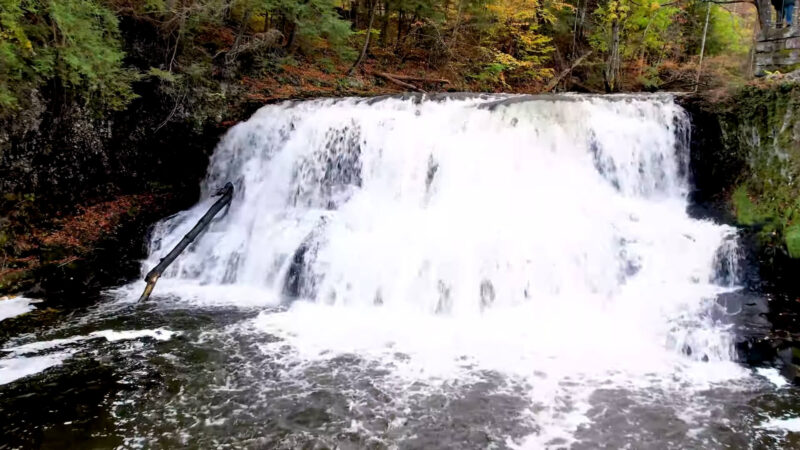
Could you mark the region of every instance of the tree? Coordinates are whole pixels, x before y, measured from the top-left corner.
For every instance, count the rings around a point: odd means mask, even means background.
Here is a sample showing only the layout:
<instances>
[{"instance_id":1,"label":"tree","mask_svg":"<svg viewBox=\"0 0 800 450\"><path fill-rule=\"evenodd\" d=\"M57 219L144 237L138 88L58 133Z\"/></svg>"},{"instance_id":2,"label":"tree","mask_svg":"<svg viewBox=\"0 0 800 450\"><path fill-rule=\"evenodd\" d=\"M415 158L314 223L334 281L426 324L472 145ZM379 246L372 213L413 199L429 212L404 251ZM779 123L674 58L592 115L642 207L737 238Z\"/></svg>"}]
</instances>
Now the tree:
<instances>
[{"instance_id":1,"label":"tree","mask_svg":"<svg viewBox=\"0 0 800 450\"><path fill-rule=\"evenodd\" d=\"M137 72L124 67L123 60L126 54L122 51L117 18L113 12L97 1L91 0L2 0L0 14L0 107L7 112L22 107L30 90L40 88L51 81L76 98L106 109L122 109L135 97L131 85L137 78Z\"/></svg>"},{"instance_id":2,"label":"tree","mask_svg":"<svg viewBox=\"0 0 800 450\"><path fill-rule=\"evenodd\" d=\"M602 33L605 34L605 45L599 47L601 50L605 50L606 58L603 76L606 92L617 92L620 88L620 74L622 49L621 49L625 24L629 16L630 9L629 0L608 0L605 4L601 5L595 12L601 24Z\"/></svg>"},{"instance_id":3,"label":"tree","mask_svg":"<svg viewBox=\"0 0 800 450\"><path fill-rule=\"evenodd\" d=\"M363 60L366 55L370 43L370 39L372 34L372 28L374 20L376 5L377 7L377 0L370 0L369 17L367 28L366 30L364 44L360 53L358 57L349 70L347 74L352 74L359 65Z\"/></svg>"},{"instance_id":4,"label":"tree","mask_svg":"<svg viewBox=\"0 0 800 450\"><path fill-rule=\"evenodd\" d=\"M554 49L552 45L552 38L540 33L539 29L542 24L551 23L555 20L554 10L564 9L566 5L559 2L551 2L548 9L541 5L539 0L499 0L488 5L487 9L490 14L483 18L489 25L485 28L480 41L479 51L486 55L488 60L476 77L479 81L508 88L508 81L519 83L540 82L553 75L553 69L546 66Z\"/></svg>"}]
</instances>

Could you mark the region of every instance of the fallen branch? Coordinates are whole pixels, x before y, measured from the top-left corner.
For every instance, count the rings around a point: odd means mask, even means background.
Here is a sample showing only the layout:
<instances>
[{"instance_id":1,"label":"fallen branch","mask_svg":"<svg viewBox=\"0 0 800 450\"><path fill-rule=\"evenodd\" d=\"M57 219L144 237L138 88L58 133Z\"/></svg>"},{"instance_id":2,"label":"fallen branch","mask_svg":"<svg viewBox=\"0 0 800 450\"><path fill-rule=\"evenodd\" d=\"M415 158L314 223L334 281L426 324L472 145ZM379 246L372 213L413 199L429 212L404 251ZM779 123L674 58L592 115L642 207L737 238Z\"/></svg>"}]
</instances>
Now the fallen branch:
<instances>
[{"instance_id":1,"label":"fallen branch","mask_svg":"<svg viewBox=\"0 0 800 450\"><path fill-rule=\"evenodd\" d=\"M582 89L587 92L595 94L603 94L604 92L600 90L595 89L584 84L579 81L573 77L570 81L570 85L576 86Z\"/></svg>"},{"instance_id":2,"label":"fallen branch","mask_svg":"<svg viewBox=\"0 0 800 450\"><path fill-rule=\"evenodd\" d=\"M560 73L557 77L550 81L546 87L543 92L549 92L553 90L558 84L561 80L574 70L577 66L581 64L583 60L592 54L592 51L590 50L575 60L573 62L571 66Z\"/></svg>"},{"instance_id":3,"label":"fallen branch","mask_svg":"<svg viewBox=\"0 0 800 450\"><path fill-rule=\"evenodd\" d=\"M420 77L398 74L391 74L382 72L378 75L387 75L394 78L399 80L414 81L433 83L450 84L450 80L439 78L434 78Z\"/></svg>"},{"instance_id":4,"label":"fallen branch","mask_svg":"<svg viewBox=\"0 0 800 450\"><path fill-rule=\"evenodd\" d=\"M401 80L390 74L381 72L375 72L374 74L377 76L385 79L400 86L419 92L425 92L424 90L414 85Z\"/></svg>"},{"instance_id":5,"label":"fallen branch","mask_svg":"<svg viewBox=\"0 0 800 450\"><path fill-rule=\"evenodd\" d=\"M217 213L223 208L230 205L233 198L234 190L232 183L228 182L224 187L217 192L220 197L208 210L200 219L197 223L153 269L149 271L145 277L147 283L143 293L139 300L140 302L148 299L156 283L166 269L210 224Z\"/></svg>"}]
</instances>

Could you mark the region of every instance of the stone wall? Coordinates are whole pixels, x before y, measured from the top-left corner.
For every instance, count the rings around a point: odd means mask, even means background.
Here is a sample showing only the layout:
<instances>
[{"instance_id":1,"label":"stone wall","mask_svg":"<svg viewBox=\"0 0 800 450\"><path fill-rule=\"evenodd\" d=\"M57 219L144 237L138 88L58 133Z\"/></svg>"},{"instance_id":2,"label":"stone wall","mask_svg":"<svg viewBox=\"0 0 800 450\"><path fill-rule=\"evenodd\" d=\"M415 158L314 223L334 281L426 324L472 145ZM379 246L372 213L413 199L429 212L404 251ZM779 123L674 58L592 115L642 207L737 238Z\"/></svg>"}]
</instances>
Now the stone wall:
<instances>
[{"instance_id":1,"label":"stone wall","mask_svg":"<svg viewBox=\"0 0 800 450\"><path fill-rule=\"evenodd\" d=\"M755 72L757 76L763 75L768 71L779 71L783 73L789 72L800 67L800 27L795 25L791 27L781 28L763 28L759 35L755 50Z\"/></svg>"}]
</instances>

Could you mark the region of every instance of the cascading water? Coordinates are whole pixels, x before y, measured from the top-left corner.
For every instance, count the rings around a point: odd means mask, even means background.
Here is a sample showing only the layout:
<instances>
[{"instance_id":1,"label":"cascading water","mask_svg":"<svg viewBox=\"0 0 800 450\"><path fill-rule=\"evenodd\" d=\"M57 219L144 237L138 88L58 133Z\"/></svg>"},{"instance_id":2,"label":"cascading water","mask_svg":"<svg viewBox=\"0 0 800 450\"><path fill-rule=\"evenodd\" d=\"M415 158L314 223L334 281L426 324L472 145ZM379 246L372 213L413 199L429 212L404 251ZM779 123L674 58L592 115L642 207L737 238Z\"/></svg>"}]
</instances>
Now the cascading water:
<instances>
[{"instance_id":1,"label":"cascading water","mask_svg":"<svg viewBox=\"0 0 800 450\"><path fill-rule=\"evenodd\" d=\"M513 395L531 402L518 413L530 424L525 436L509 437L508 445L561 445L587 438L587 424L604 420L596 408L605 393L621 388L650 404L674 397L676 418L693 417L692 394L744 376L733 362L732 338L726 327L710 318L716 295L735 284L736 239L732 229L687 216L689 118L670 96L475 97L434 99L408 98L319 100L265 107L227 134L212 156L203 191L206 198L228 180L237 186L232 206L165 274L156 291L155 302L177 296L189 302L284 305L261 313L248 327L281 338L261 345L264 355L283 354L293 368L323 363L345 355L356 355L358 364L387 371L382 387L398 402L411 401L406 388L422 382L430 391L496 374L515 386ZM150 267L180 239L213 200L208 200L157 225L145 269Z\"/></svg>"},{"instance_id":2,"label":"cascading water","mask_svg":"<svg viewBox=\"0 0 800 450\"><path fill-rule=\"evenodd\" d=\"M166 272L148 302L138 302L143 281L111 290L89 307L70 306L62 312L31 299L6 300L6 315L0 310L0 447L29 448L73 444L96 448L357 448L392 449L797 448L800 444L800 394L772 367L749 368L735 361L764 351L762 338L770 331L767 296L736 287L754 275L742 261L735 229L687 216L689 121L670 96L453 96L323 100L268 106L229 131L212 156L201 203L156 225L143 271L149 270L196 223L226 181L236 184L234 201Z\"/></svg>"}]
</instances>

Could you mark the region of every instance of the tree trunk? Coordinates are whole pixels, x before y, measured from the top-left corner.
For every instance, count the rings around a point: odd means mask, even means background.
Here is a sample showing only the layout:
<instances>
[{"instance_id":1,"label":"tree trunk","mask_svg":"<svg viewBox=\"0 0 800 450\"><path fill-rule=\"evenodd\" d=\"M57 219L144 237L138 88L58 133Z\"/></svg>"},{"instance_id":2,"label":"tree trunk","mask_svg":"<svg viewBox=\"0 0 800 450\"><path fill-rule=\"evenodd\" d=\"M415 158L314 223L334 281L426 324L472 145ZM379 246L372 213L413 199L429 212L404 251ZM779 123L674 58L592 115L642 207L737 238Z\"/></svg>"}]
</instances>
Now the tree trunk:
<instances>
[{"instance_id":1,"label":"tree trunk","mask_svg":"<svg viewBox=\"0 0 800 450\"><path fill-rule=\"evenodd\" d=\"M641 41L639 47L639 52L640 58L644 58L646 51L646 40L647 34L651 25L655 14L651 13L646 26L643 32Z\"/></svg>"},{"instance_id":2,"label":"tree trunk","mask_svg":"<svg viewBox=\"0 0 800 450\"><path fill-rule=\"evenodd\" d=\"M287 22L285 15L281 13L276 20L276 22L275 27L284 35L282 36L286 36Z\"/></svg>"},{"instance_id":3,"label":"tree trunk","mask_svg":"<svg viewBox=\"0 0 800 450\"><path fill-rule=\"evenodd\" d=\"M646 40L647 34L652 23L654 17L654 13L651 13L646 26L643 32L639 47L634 54L635 57L638 58L638 76L642 75L645 65L645 60L647 52L646 45Z\"/></svg>"},{"instance_id":4,"label":"tree trunk","mask_svg":"<svg viewBox=\"0 0 800 450\"><path fill-rule=\"evenodd\" d=\"M289 22L290 30L287 41L286 47L287 51L291 53L294 49L296 41L297 29L297 24L294 22Z\"/></svg>"},{"instance_id":5,"label":"tree trunk","mask_svg":"<svg viewBox=\"0 0 800 450\"><path fill-rule=\"evenodd\" d=\"M387 44L387 38L390 19L390 5L388 0L384 0L384 13L382 18L382 22L379 43L380 47L385 48Z\"/></svg>"},{"instance_id":6,"label":"tree trunk","mask_svg":"<svg viewBox=\"0 0 800 450\"><path fill-rule=\"evenodd\" d=\"M370 5L370 9L368 22L368 26L366 30L366 34L364 44L362 48L361 53L348 72L348 75L352 75L356 69L361 63L365 57L369 46L371 34L372 27L374 19L375 11L378 0L371 0Z\"/></svg>"},{"instance_id":7,"label":"tree trunk","mask_svg":"<svg viewBox=\"0 0 800 450\"><path fill-rule=\"evenodd\" d=\"M543 92L549 92L553 90L558 84L561 80L574 70L575 68L581 64L583 60L592 54L591 50L586 53L575 60L573 62L570 66L563 71L556 77L548 83Z\"/></svg>"},{"instance_id":8,"label":"tree trunk","mask_svg":"<svg viewBox=\"0 0 800 450\"><path fill-rule=\"evenodd\" d=\"M458 0L457 16L456 16L451 39L450 48L454 46L456 42L458 30L460 23L462 12L463 4L464 0Z\"/></svg>"},{"instance_id":9,"label":"tree trunk","mask_svg":"<svg viewBox=\"0 0 800 450\"><path fill-rule=\"evenodd\" d=\"M172 72L173 67L177 54L178 49L183 33L185 21L185 16L181 15L179 22L175 44L168 67L168 71Z\"/></svg>"},{"instance_id":10,"label":"tree trunk","mask_svg":"<svg viewBox=\"0 0 800 450\"><path fill-rule=\"evenodd\" d=\"M589 0L579 0L576 10L575 24L573 30L573 35L572 52L571 57L573 58L577 57L581 44L585 42L584 33L585 35L585 23Z\"/></svg>"},{"instance_id":11,"label":"tree trunk","mask_svg":"<svg viewBox=\"0 0 800 450\"><path fill-rule=\"evenodd\" d=\"M694 91L697 92L699 86L701 75L702 66L704 54L704 50L705 46L710 14L711 2L708 2L707 11L705 22L704 29L701 46L699 61Z\"/></svg>"},{"instance_id":12,"label":"tree trunk","mask_svg":"<svg viewBox=\"0 0 800 450\"><path fill-rule=\"evenodd\" d=\"M251 9L247 9L244 14L242 18L242 22L230 51L226 54L225 59L226 64L229 65L235 61L237 52L236 52L241 44L244 35L248 27L251 14Z\"/></svg>"},{"instance_id":13,"label":"tree trunk","mask_svg":"<svg viewBox=\"0 0 800 450\"><path fill-rule=\"evenodd\" d=\"M611 24L611 35L609 49L609 53L604 75L607 92L615 92L619 90L620 58L619 45L620 47L620 24L618 19L614 19Z\"/></svg>"},{"instance_id":14,"label":"tree trunk","mask_svg":"<svg viewBox=\"0 0 800 450\"><path fill-rule=\"evenodd\" d=\"M392 78L400 80L411 81L417 81L429 83L445 84L449 84L451 82L449 80L442 78L438 78L415 76L389 73L385 72L377 72L376 75L381 76L385 75Z\"/></svg>"},{"instance_id":15,"label":"tree trunk","mask_svg":"<svg viewBox=\"0 0 800 450\"><path fill-rule=\"evenodd\" d=\"M764 0L754 0L753 2L756 7L759 20L760 29L763 30L771 28L772 24L771 13L771 2Z\"/></svg>"},{"instance_id":16,"label":"tree trunk","mask_svg":"<svg viewBox=\"0 0 800 450\"><path fill-rule=\"evenodd\" d=\"M425 91L412 84L408 83L397 78L391 74L386 73L382 72L376 72L375 75L385 79L394 83L400 86L404 87L413 91L421 92L425 92Z\"/></svg>"},{"instance_id":17,"label":"tree trunk","mask_svg":"<svg viewBox=\"0 0 800 450\"><path fill-rule=\"evenodd\" d=\"M405 14L403 10L399 8L398 17L397 32L396 37L396 41L395 46L399 46L401 42L402 36L402 26Z\"/></svg>"}]
</instances>

